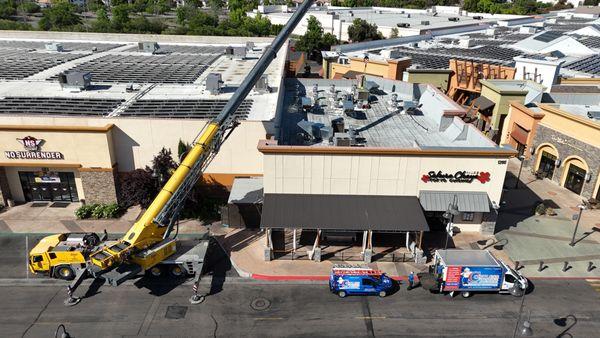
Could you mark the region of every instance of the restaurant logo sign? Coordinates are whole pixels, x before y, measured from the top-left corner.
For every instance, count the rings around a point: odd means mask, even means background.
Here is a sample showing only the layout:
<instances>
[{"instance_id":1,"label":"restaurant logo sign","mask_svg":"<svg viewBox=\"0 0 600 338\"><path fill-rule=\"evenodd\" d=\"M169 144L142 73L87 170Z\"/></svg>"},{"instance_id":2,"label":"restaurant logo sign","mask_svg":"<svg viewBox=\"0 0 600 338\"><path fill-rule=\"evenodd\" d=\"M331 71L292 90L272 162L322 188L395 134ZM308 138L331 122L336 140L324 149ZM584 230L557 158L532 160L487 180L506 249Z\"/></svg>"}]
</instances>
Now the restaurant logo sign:
<instances>
[{"instance_id":1,"label":"restaurant logo sign","mask_svg":"<svg viewBox=\"0 0 600 338\"><path fill-rule=\"evenodd\" d=\"M5 156L9 159L33 159L56 160L61 160L65 158L61 152L53 152L41 151L41 146L45 141L42 139L38 139L31 136L27 136L21 139L17 139L18 142L21 143L25 151L17 150L13 150L5 151Z\"/></svg>"},{"instance_id":2,"label":"restaurant logo sign","mask_svg":"<svg viewBox=\"0 0 600 338\"><path fill-rule=\"evenodd\" d=\"M471 183L477 180L483 184L490 181L490 176L491 176L489 172L478 172L458 171L452 174L450 173L445 173L441 171L431 171L426 174L422 175L421 180L426 183L430 182L437 183L445 183L449 182L454 183Z\"/></svg>"}]
</instances>

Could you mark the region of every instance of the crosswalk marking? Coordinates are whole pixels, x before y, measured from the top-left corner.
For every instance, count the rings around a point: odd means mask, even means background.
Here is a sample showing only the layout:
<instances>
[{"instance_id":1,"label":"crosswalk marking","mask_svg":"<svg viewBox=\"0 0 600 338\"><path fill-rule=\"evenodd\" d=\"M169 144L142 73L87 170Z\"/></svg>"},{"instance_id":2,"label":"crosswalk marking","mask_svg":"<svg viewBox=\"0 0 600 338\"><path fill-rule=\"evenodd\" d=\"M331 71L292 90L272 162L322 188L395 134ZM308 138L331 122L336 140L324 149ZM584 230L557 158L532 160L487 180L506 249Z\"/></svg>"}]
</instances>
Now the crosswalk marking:
<instances>
[{"instance_id":1,"label":"crosswalk marking","mask_svg":"<svg viewBox=\"0 0 600 338\"><path fill-rule=\"evenodd\" d=\"M596 279L588 279L586 280L594 290L600 293L600 280Z\"/></svg>"}]
</instances>

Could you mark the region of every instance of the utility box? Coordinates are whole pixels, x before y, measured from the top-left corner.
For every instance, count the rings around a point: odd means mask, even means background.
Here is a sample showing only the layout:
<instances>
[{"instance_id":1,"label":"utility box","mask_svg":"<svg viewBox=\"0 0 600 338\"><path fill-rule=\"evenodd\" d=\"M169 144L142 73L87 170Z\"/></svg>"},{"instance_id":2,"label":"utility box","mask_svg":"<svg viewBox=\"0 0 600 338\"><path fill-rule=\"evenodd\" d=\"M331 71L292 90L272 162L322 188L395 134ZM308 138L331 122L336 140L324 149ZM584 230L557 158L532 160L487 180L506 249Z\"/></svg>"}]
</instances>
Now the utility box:
<instances>
[{"instance_id":1,"label":"utility box","mask_svg":"<svg viewBox=\"0 0 600 338\"><path fill-rule=\"evenodd\" d=\"M206 79L206 90L208 90L212 95L216 95L220 93L221 89L223 83L222 78L220 73L209 73Z\"/></svg>"},{"instance_id":2,"label":"utility box","mask_svg":"<svg viewBox=\"0 0 600 338\"><path fill-rule=\"evenodd\" d=\"M157 42L139 42L138 45L138 50L141 52L154 54L157 53L160 48L160 47Z\"/></svg>"},{"instance_id":3,"label":"utility box","mask_svg":"<svg viewBox=\"0 0 600 338\"><path fill-rule=\"evenodd\" d=\"M258 80L255 86L255 88L258 92L265 93L270 92L270 88L268 85L268 76L265 74L263 74Z\"/></svg>"},{"instance_id":4,"label":"utility box","mask_svg":"<svg viewBox=\"0 0 600 338\"><path fill-rule=\"evenodd\" d=\"M246 57L247 50L245 46L243 47L233 47L233 58L239 60L245 59Z\"/></svg>"},{"instance_id":5,"label":"utility box","mask_svg":"<svg viewBox=\"0 0 600 338\"><path fill-rule=\"evenodd\" d=\"M66 88L77 88L81 90L85 90L91 86L92 74L89 72L72 71L59 74L58 79L61 87Z\"/></svg>"},{"instance_id":6,"label":"utility box","mask_svg":"<svg viewBox=\"0 0 600 338\"><path fill-rule=\"evenodd\" d=\"M62 44L60 43L52 42L54 43L49 43L45 44L45 49L49 51L62 52L64 52L64 48Z\"/></svg>"},{"instance_id":7,"label":"utility box","mask_svg":"<svg viewBox=\"0 0 600 338\"><path fill-rule=\"evenodd\" d=\"M343 133L336 132L334 135L333 140L334 146L344 146L348 147L351 146L351 138L349 134L347 133Z\"/></svg>"}]
</instances>

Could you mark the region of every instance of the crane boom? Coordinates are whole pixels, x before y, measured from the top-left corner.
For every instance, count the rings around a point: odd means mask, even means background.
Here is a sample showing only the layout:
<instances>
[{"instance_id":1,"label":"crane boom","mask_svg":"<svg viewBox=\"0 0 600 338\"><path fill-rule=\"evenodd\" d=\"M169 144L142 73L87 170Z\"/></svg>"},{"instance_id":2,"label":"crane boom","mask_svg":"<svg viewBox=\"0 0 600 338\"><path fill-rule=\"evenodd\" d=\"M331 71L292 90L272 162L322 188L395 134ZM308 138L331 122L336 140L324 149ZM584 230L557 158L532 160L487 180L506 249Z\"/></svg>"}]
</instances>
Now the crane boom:
<instances>
[{"instance_id":1,"label":"crane boom","mask_svg":"<svg viewBox=\"0 0 600 338\"><path fill-rule=\"evenodd\" d=\"M103 248L90 255L90 261L98 271L105 271L122 263L126 260L139 265L144 269L148 269L169 256L174 252L174 246L161 245L169 235L171 229L189 193L200 177L213 156L218 152L220 146L236 123L234 114L275 57L278 52L315 0L305 0L297 9L288 22L259 59L250 72L219 114L207 124L194 142L193 146L181 163L141 217L116 244Z\"/></svg>"}]
</instances>

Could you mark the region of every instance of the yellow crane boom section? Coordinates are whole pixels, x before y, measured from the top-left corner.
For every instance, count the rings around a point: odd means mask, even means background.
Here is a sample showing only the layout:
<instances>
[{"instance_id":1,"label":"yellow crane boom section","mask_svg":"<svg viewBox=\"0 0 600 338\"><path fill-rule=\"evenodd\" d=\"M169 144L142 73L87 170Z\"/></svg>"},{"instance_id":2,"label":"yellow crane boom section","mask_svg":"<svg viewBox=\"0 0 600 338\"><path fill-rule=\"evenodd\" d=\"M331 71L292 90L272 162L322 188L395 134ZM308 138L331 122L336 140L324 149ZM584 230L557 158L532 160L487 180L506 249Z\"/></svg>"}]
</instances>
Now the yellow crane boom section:
<instances>
[{"instance_id":1,"label":"yellow crane boom section","mask_svg":"<svg viewBox=\"0 0 600 338\"><path fill-rule=\"evenodd\" d=\"M111 267L114 263L121 262L133 251L142 250L162 241L166 228L158 225L153 221L161 211L174 193L182 183L190 171L192 167L200 158L204 152L209 151L208 147L220 128L219 124L215 122L210 122L195 144L164 186L148 208L139 219L119 241L116 245L104 248L92 254L90 257L91 262L103 270ZM170 255L172 252L164 250Z\"/></svg>"}]
</instances>

